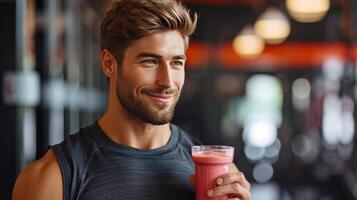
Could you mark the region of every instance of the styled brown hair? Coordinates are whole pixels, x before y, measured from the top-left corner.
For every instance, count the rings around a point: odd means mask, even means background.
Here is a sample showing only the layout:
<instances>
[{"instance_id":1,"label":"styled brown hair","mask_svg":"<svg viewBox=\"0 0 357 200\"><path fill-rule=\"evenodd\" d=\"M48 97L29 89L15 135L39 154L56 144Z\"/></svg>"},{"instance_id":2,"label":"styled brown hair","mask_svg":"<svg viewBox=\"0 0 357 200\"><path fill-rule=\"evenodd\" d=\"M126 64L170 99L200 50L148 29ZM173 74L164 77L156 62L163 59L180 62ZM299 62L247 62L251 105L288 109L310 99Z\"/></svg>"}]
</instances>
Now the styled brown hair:
<instances>
[{"instance_id":1,"label":"styled brown hair","mask_svg":"<svg viewBox=\"0 0 357 200\"><path fill-rule=\"evenodd\" d=\"M192 13L180 3L175 0L114 0L110 5L101 24L101 31L100 35L101 39L101 49L108 49L115 57L120 65L122 61L125 49L129 46L132 41L139 39L150 34L162 31L175 30L179 31L185 40L185 45L187 49L190 34L194 33L197 21L197 13L190 14Z\"/></svg>"}]
</instances>

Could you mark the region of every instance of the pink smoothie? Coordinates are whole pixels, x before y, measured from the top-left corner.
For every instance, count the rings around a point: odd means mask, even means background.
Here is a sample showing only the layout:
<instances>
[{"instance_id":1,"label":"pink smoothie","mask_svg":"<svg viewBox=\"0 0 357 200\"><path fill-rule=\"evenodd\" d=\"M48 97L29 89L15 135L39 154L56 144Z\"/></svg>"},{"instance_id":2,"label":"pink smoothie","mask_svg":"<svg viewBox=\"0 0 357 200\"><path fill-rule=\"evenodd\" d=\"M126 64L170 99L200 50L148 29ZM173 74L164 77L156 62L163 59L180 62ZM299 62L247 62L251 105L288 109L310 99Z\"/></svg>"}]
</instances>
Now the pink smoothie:
<instances>
[{"instance_id":1,"label":"pink smoothie","mask_svg":"<svg viewBox=\"0 0 357 200\"><path fill-rule=\"evenodd\" d=\"M212 189L216 186L216 179L220 176L224 174L228 173L228 167L232 161L232 156L225 155L221 155L216 152L211 152L207 151L209 152L195 153L193 154L192 158L196 165L195 176L196 200L225 200L229 197L223 197L209 198L207 195L207 190Z\"/></svg>"}]
</instances>

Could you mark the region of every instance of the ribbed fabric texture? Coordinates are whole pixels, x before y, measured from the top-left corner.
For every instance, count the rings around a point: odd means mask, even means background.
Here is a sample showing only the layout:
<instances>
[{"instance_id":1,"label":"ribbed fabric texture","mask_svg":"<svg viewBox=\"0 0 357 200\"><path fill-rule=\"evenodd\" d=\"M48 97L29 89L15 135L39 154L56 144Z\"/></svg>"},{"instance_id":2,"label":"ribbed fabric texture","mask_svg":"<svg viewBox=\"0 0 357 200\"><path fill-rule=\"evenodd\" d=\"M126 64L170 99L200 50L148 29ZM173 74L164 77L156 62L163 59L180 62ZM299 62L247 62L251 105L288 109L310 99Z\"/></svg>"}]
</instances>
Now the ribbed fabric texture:
<instances>
[{"instance_id":1,"label":"ribbed fabric texture","mask_svg":"<svg viewBox=\"0 0 357 200\"><path fill-rule=\"evenodd\" d=\"M191 146L200 143L175 125L171 124L171 138L166 146L153 150L142 150L121 145L116 143L106 136L97 123L82 129L77 133L72 135L63 142L52 147L52 149L59 163L62 174L64 193L64 200L102 200L106 199L115 200L151 200L155 199L170 200L195 200L194 188L189 181L189 176L194 173L194 165L191 159Z\"/></svg>"}]
</instances>

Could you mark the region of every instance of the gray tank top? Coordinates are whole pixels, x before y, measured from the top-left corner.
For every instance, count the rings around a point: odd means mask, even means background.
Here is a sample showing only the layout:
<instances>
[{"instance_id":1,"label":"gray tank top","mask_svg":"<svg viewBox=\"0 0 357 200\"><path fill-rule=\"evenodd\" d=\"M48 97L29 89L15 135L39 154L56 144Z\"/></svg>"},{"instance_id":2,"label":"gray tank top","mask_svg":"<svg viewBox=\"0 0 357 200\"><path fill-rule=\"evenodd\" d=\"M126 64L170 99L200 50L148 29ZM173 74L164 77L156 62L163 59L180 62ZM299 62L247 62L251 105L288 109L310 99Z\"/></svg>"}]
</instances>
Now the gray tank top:
<instances>
[{"instance_id":1,"label":"gray tank top","mask_svg":"<svg viewBox=\"0 0 357 200\"><path fill-rule=\"evenodd\" d=\"M61 169L63 184L64 200L71 200L83 199L88 200L148 200L156 199L169 200L186 200L195 199L194 189L189 180L189 176L194 174L194 165L191 159L190 151L190 147L200 143L191 137L178 127L172 124L170 125L172 134L168 144L160 148L153 150L142 150L118 144L111 140L103 131L96 122L92 125L82 129L77 133L72 135L63 142L52 147Z\"/></svg>"}]
</instances>

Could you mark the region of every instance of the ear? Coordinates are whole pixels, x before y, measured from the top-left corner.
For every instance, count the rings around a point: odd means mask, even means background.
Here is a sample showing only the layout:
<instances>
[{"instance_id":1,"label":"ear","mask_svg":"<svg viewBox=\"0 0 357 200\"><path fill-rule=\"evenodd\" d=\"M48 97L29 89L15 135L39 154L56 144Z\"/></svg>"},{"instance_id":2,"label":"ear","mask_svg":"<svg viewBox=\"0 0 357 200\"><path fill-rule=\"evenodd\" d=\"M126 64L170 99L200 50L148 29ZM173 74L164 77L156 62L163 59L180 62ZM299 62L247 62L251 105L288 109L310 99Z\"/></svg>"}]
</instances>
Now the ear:
<instances>
[{"instance_id":1,"label":"ear","mask_svg":"<svg viewBox=\"0 0 357 200\"><path fill-rule=\"evenodd\" d=\"M117 67L117 62L114 56L106 49L103 49L101 53L101 62L102 70L106 77L110 79L110 78L114 78L116 73Z\"/></svg>"}]
</instances>

